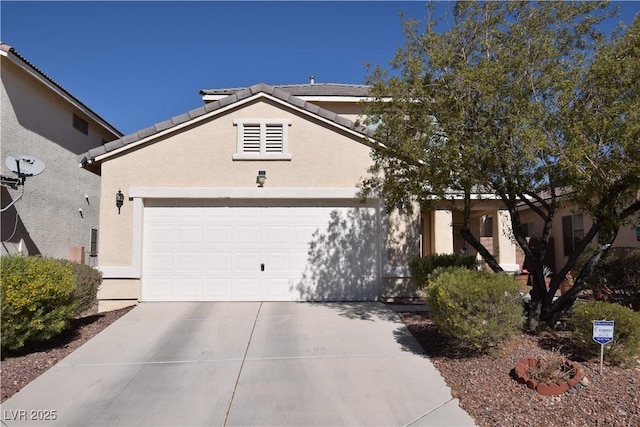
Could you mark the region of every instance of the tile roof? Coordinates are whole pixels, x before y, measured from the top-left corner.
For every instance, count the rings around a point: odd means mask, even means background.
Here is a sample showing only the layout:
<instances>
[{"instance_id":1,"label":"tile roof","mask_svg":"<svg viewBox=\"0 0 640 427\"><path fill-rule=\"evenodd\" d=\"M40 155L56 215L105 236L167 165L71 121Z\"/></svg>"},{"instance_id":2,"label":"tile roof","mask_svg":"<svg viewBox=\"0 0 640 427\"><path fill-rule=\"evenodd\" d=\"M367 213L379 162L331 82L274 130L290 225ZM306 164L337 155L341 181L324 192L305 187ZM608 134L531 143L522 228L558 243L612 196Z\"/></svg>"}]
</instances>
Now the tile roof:
<instances>
[{"instance_id":1,"label":"tile roof","mask_svg":"<svg viewBox=\"0 0 640 427\"><path fill-rule=\"evenodd\" d=\"M313 84L279 85L271 86L280 89L294 96L341 96L364 97L369 95L370 86L365 85L326 83L315 83ZM230 95L244 89L240 88L207 89L199 91L201 95Z\"/></svg>"},{"instance_id":2,"label":"tile roof","mask_svg":"<svg viewBox=\"0 0 640 427\"><path fill-rule=\"evenodd\" d=\"M98 157L172 128L233 104L244 100L261 93L266 94L345 128L364 135L368 132L365 127L359 127L353 122L331 111L319 107L293 95L284 89L260 83L247 88L239 88L233 91L227 96L190 111L136 132L107 143L78 156L79 161L84 165L90 164Z\"/></svg>"},{"instance_id":3,"label":"tile roof","mask_svg":"<svg viewBox=\"0 0 640 427\"><path fill-rule=\"evenodd\" d=\"M37 67L20 54L11 46L0 41L0 50L7 53L10 53L20 60L25 64L32 69L49 83L59 90L65 95L87 112L94 116L96 120L100 121L111 132L119 136L124 135L120 131L81 101Z\"/></svg>"}]
</instances>

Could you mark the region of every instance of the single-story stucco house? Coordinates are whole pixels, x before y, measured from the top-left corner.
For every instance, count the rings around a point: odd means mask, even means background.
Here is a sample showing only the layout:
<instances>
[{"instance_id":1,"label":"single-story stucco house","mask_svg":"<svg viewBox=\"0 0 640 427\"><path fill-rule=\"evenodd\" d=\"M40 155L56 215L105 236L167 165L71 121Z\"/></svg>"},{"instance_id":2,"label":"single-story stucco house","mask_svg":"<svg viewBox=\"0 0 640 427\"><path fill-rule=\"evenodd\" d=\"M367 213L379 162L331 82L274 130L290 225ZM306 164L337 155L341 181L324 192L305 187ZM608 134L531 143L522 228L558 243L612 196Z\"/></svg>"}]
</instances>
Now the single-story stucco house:
<instances>
[{"instance_id":1,"label":"single-story stucco house","mask_svg":"<svg viewBox=\"0 0 640 427\"><path fill-rule=\"evenodd\" d=\"M466 245L455 229L460 227L460 213L446 207L410 215L397 210L387 216L382 199L359 200L359 185L368 173L372 140L367 137L367 130L356 126L369 90L367 86L317 83L312 79L309 84L276 86L259 84L246 88L201 90L204 106L88 151L79 157L84 168L102 177L100 224L103 233L99 243L100 265L105 280L98 294L101 312L145 301L343 301L384 300L415 297L418 293L409 276L408 263L412 257L433 253L450 253L464 250ZM508 215L497 198L487 195L473 205L473 232L482 237L506 270L516 271L522 263L509 232ZM124 194L123 206L115 206L118 193Z\"/></svg>"}]
</instances>

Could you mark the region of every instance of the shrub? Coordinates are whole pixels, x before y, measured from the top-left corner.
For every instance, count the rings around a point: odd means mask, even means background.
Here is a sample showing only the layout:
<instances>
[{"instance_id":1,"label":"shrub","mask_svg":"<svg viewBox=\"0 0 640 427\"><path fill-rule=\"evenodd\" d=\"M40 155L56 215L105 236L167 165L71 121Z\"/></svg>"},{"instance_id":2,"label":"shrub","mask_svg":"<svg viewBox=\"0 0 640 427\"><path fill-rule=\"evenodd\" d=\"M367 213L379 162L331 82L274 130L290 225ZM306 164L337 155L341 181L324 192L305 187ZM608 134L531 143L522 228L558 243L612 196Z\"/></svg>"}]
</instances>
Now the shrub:
<instances>
[{"instance_id":1,"label":"shrub","mask_svg":"<svg viewBox=\"0 0 640 427\"><path fill-rule=\"evenodd\" d=\"M73 315L77 316L89 309L97 302L97 292L102 280L102 272L91 266L68 261L61 262L68 267L74 275L75 281L74 298L76 302L76 309Z\"/></svg>"},{"instance_id":2,"label":"shrub","mask_svg":"<svg viewBox=\"0 0 640 427\"><path fill-rule=\"evenodd\" d=\"M409 264L410 272L417 286L424 288L428 283L436 269L451 267L463 267L469 269L477 269L478 264L476 257L472 255L454 254L433 254L423 257L418 257L411 260Z\"/></svg>"},{"instance_id":3,"label":"shrub","mask_svg":"<svg viewBox=\"0 0 640 427\"><path fill-rule=\"evenodd\" d=\"M616 247L610 249L598 263L588 280L589 287L596 292L604 294L607 301L629 306L632 302L640 297L640 248L634 248Z\"/></svg>"},{"instance_id":4,"label":"shrub","mask_svg":"<svg viewBox=\"0 0 640 427\"><path fill-rule=\"evenodd\" d=\"M518 291L518 284L507 273L496 273L458 268L450 268L442 271L427 287L427 297L432 317L439 327L442 333L458 341L464 346L476 350L485 350L509 339L522 331L525 319L523 306Z\"/></svg>"},{"instance_id":5,"label":"shrub","mask_svg":"<svg viewBox=\"0 0 640 427\"><path fill-rule=\"evenodd\" d=\"M568 324L571 330L571 341L587 355L600 356L600 345L593 340L593 320L614 320L614 340L605 346L605 359L608 363L615 364L633 363L634 359L640 352L640 313L633 312L628 308L617 304L598 301L591 301L587 302L579 302L574 305Z\"/></svg>"},{"instance_id":6,"label":"shrub","mask_svg":"<svg viewBox=\"0 0 640 427\"><path fill-rule=\"evenodd\" d=\"M2 315L1 324L1 349L14 350L23 347L26 342L39 342L49 340L67 328L75 307L73 296L74 278L70 269L60 264L57 260L38 257L4 256L1 260L0 294Z\"/></svg>"}]
</instances>

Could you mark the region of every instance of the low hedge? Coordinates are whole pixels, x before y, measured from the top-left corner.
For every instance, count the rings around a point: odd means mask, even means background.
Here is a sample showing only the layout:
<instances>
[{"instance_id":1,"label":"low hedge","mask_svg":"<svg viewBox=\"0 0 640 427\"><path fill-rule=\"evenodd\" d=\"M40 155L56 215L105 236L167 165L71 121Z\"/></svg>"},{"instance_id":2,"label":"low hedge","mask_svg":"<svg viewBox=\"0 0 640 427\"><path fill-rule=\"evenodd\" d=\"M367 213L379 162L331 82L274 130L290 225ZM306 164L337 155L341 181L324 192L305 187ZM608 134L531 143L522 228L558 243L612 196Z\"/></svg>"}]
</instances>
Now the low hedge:
<instances>
[{"instance_id":1,"label":"low hedge","mask_svg":"<svg viewBox=\"0 0 640 427\"><path fill-rule=\"evenodd\" d=\"M102 273L94 267L88 265L67 261L61 261L66 267L70 269L74 276L75 282L75 288L73 294L76 305L74 316L77 316L89 309L97 302L97 295L98 289L102 282Z\"/></svg>"},{"instance_id":2,"label":"low hedge","mask_svg":"<svg viewBox=\"0 0 640 427\"><path fill-rule=\"evenodd\" d=\"M431 316L443 334L453 339L463 346L475 350L483 351L492 348L522 332L525 320L524 311L518 285L511 276L505 273L496 273L458 268L443 269L427 288L427 300Z\"/></svg>"},{"instance_id":3,"label":"low hedge","mask_svg":"<svg viewBox=\"0 0 640 427\"><path fill-rule=\"evenodd\" d=\"M409 262L409 267L411 275L414 280L416 285L421 288L425 288L434 272L438 269L452 267L461 267L474 270L477 269L478 263L476 257L472 255L458 254L432 254L427 256L414 258Z\"/></svg>"},{"instance_id":4,"label":"low hedge","mask_svg":"<svg viewBox=\"0 0 640 427\"><path fill-rule=\"evenodd\" d=\"M618 304L599 301L576 302L572 309L572 314L568 321L571 332L571 341L587 355L600 357L600 345L593 340L593 320L614 320L614 338L612 342L605 345L604 359L608 363L616 365L625 364L633 364L640 353L640 314Z\"/></svg>"},{"instance_id":5,"label":"low hedge","mask_svg":"<svg viewBox=\"0 0 640 427\"><path fill-rule=\"evenodd\" d=\"M1 322L1 346L3 350L15 350L21 348L28 342L40 342L49 340L66 329L76 307L74 299L75 280L72 271L57 260L48 258L15 256L11 255L1 257L0 295L2 315Z\"/></svg>"}]
</instances>

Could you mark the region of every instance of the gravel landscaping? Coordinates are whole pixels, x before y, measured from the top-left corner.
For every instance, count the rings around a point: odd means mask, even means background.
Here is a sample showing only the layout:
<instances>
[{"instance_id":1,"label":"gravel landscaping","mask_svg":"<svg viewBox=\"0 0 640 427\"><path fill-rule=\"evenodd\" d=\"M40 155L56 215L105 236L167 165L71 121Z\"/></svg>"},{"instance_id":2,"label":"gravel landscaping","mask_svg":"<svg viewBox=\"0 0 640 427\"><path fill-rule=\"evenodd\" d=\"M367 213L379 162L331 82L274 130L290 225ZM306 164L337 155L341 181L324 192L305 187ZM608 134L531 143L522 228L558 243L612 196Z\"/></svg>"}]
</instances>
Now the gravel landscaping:
<instances>
[{"instance_id":1,"label":"gravel landscaping","mask_svg":"<svg viewBox=\"0 0 640 427\"><path fill-rule=\"evenodd\" d=\"M571 357L584 368L588 380L560 396L544 397L512 378L512 371L519 360L547 353L564 342L562 335L552 332L546 332L535 336L524 334L507 344L495 355L471 355L458 352L438 333L435 325L424 312L399 312L399 316L422 346L431 360L443 376L462 406L475 420L479 426L521 426L544 425L549 427L616 426L625 427L640 426L640 367L625 368L605 366L603 375L599 375L599 361L583 361L578 357ZM22 354L5 355L0 365L3 402L34 379L130 310L130 308L97 314L94 310L75 320L71 331L49 345L26 349Z\"/></svg>"},{"instance_id":2,"label":"gravel landscaping","mask_svg":"<svg viewBox=\"0 0 640 427\"><path fill-rule=\"evenodd\" d=\"M438 334L436 326L428 317L428 313L413 313L405 312L398 314L425 350L431 360L443 376L462 406L475 420L479 426L493 427L498 426L531 426L538 425L550 427L618 426L623 427L640 426L640 367L625 368L605 366L601 377L599 361L585 361L573 354L572 359L579 362L587 374L586 386L581 384L558 396L544 397L514 379L511 372L519 360L542 355L567 342L560 333L546 332L535 335L524 334L503 346L496 356L455 354L450 345ZM562 348L562 352L569 353L566 349Z\"/></svg>"},{"instance_id":3,"label":"gravel landscaping","mask_svg":"<svg viewBox=\"0 0 640 427\"><path fill-rule=\"evenodd\" d=\"M97 306L81 315L78 319L73 319L71 329L51 342L37 346L31 346L16 354L3 354L0 366L1 401L3 402L47 370L133 308L131 307L97 314Z\"/></svg>"}]
</instances>

